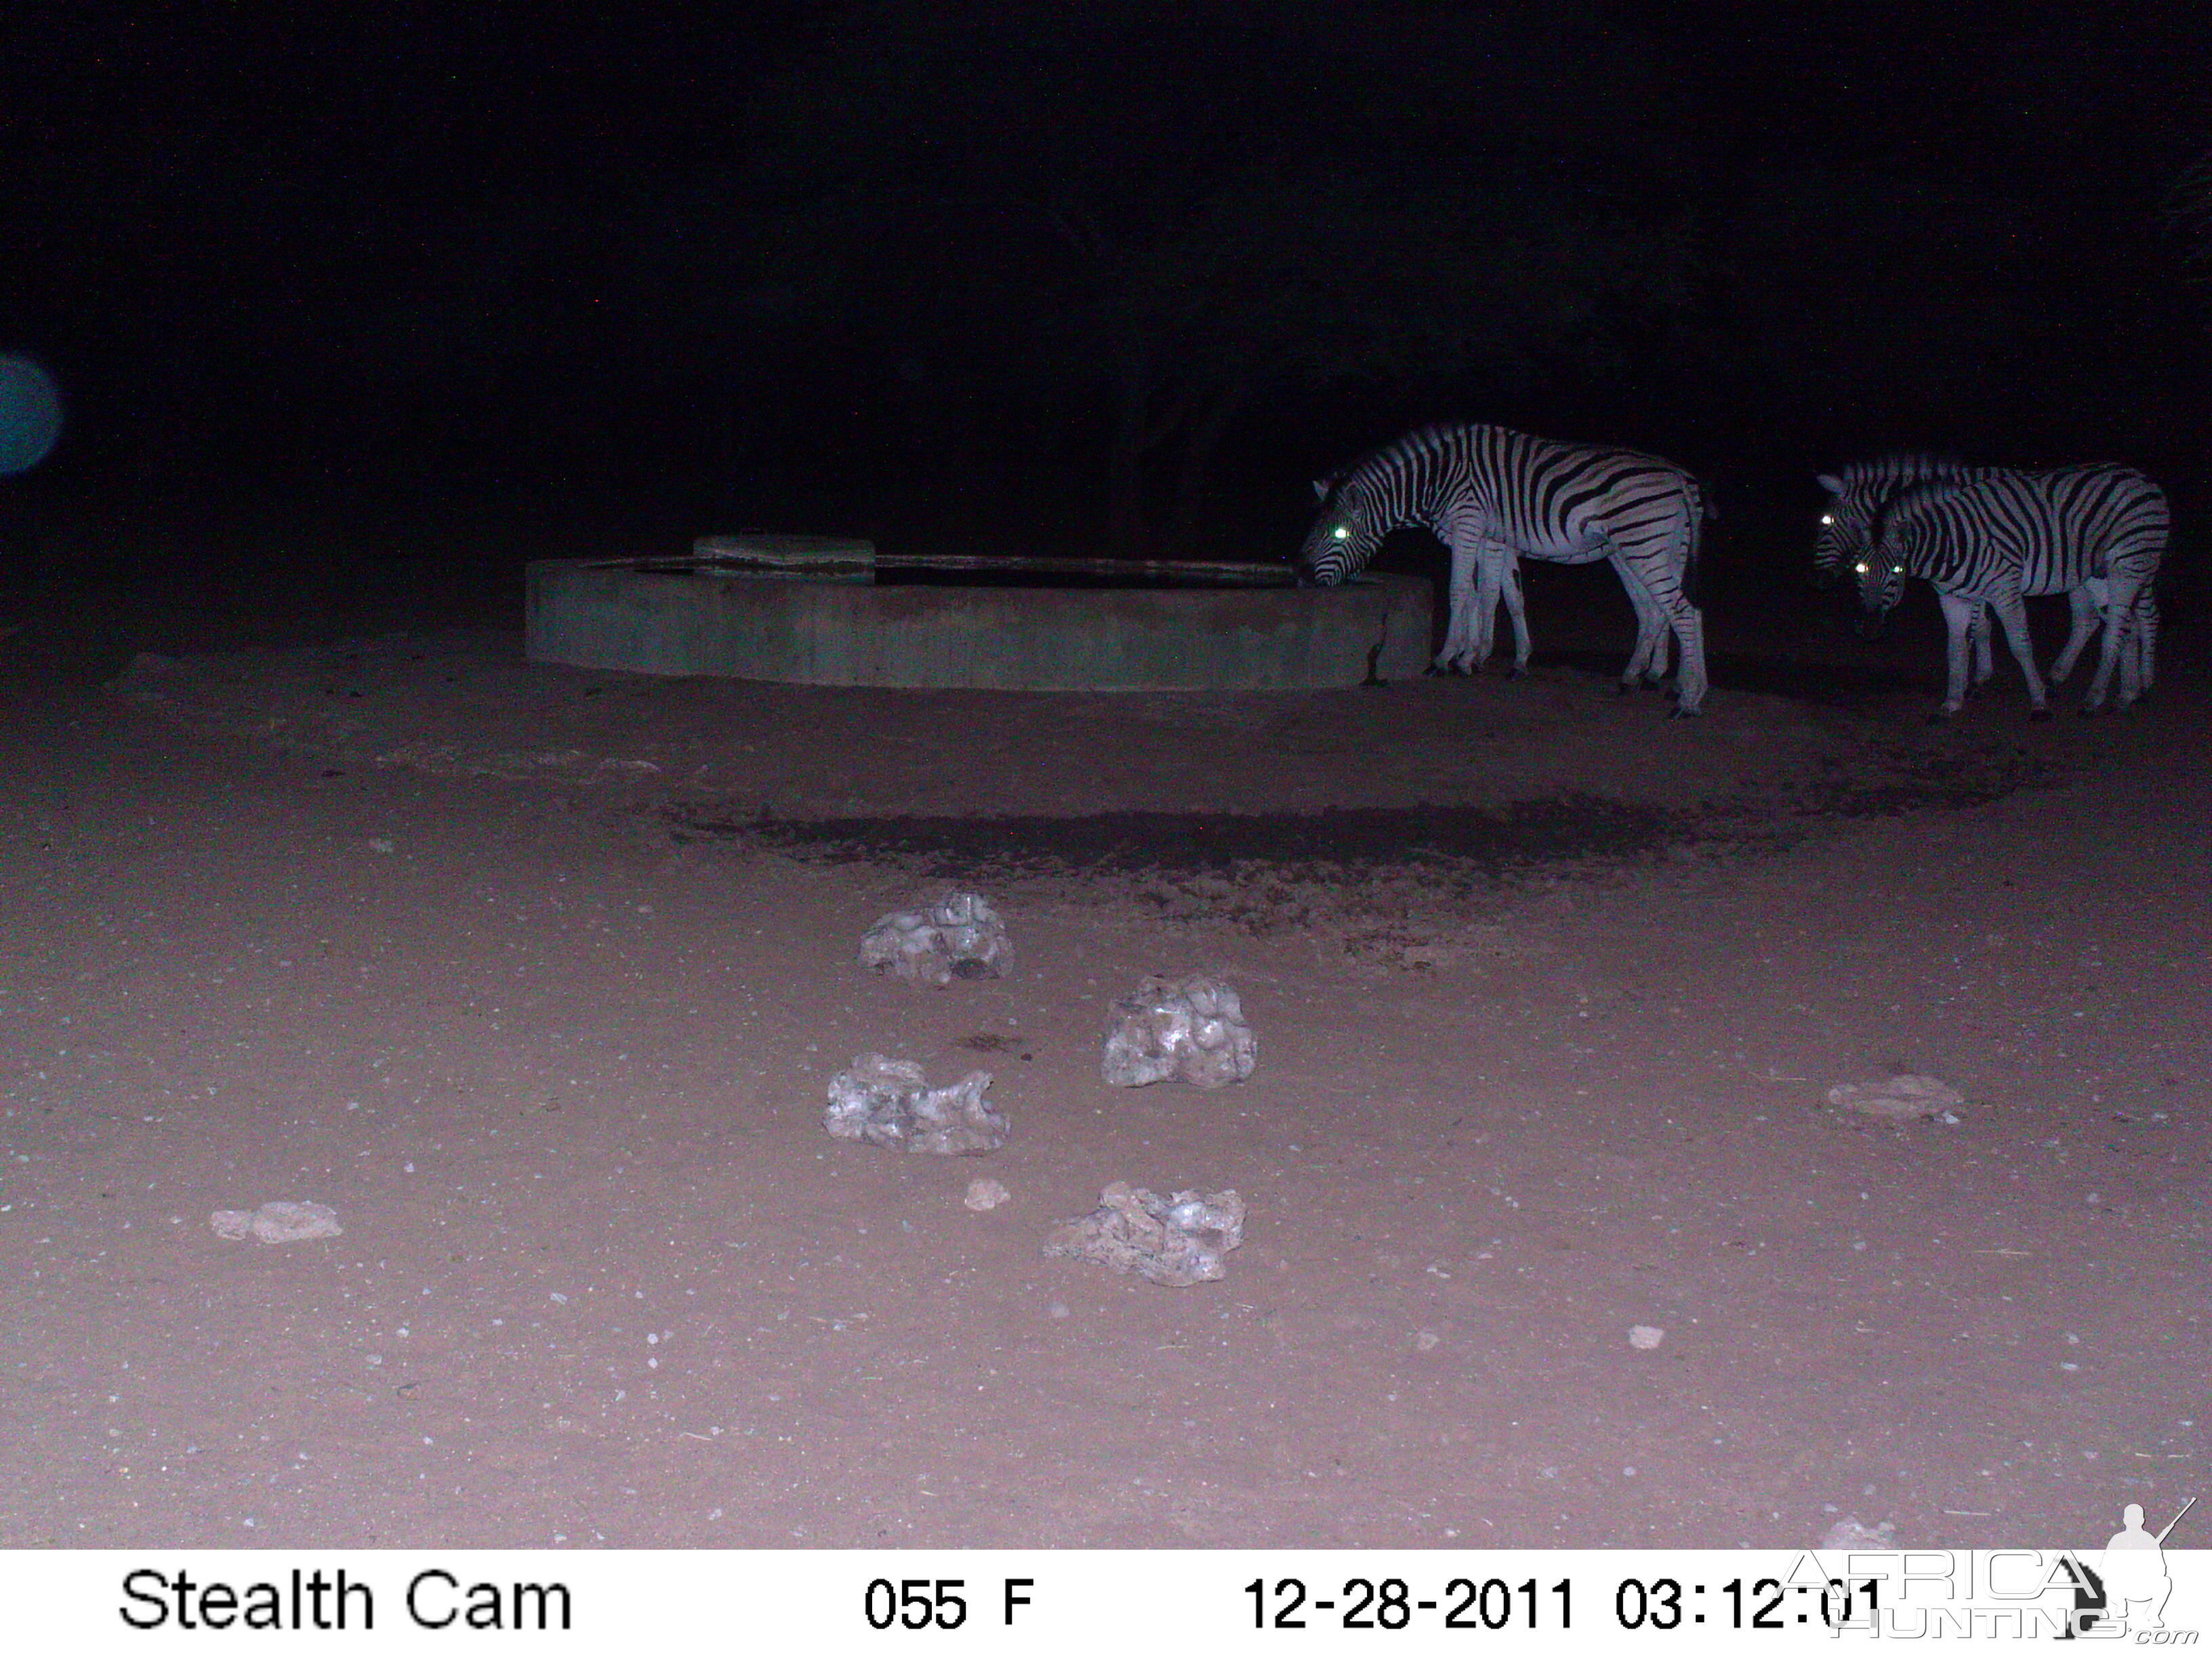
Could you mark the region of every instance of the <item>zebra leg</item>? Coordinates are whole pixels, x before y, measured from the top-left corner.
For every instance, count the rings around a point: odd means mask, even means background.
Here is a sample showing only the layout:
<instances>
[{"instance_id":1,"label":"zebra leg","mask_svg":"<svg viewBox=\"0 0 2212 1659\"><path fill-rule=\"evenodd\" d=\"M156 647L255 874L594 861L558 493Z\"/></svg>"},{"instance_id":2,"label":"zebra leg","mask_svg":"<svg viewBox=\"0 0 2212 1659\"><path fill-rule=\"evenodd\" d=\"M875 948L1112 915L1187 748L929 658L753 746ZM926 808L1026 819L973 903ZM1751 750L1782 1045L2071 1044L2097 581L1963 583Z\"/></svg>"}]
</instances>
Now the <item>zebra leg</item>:
<instances>
[{"instance_id":1,"label":"zebra leg","mask_svg":"<svg viewBox=\"0 0 2212 1659\"><path fill-rule=\"evenodd\" d=\"M2119 672L2122 686L2121 706L2126 706L2150 690L2154 676L2156 637L2159 625L2159 614L2153 590L2147 586L2137 593L2130 615L2126 635L2119 648ZM2134 693L2128 692L2130 673L2133 677ZM2095 585L2101 590L2104 585L2101 581Z\"/></svg>"},{"instance_id":2,"label":"zebra leg","mask_svg":"<svg viewBox=\"0 0 2212 1659\"><path fill-rule=\"evenodd\" d=\"M1494 650L1497 613L1502 595L1503 573L1494 549L1486 544L1479 549L1476 557L1477 574L1469 629L1462 659L1455 665L1462 672L1475 673L1488 661Z\"/></svg>"},{"instance_id":3,"label":"zebra leg","mask_svg":"<svg viewBox=\"0 0 2212 1659\"><path fill-rule=\"evenodd\" d=\"M1515 637L1514 660L1509 675L1515 678L1526 677L1532 653L1532 641L1527 621L1519 557L1516 550L1501 544L1493 545L1500 574L1500 587ZM1482 660L1487 660L1488 650L1485 649Z\"/></svg>"},{"instance_id":4,"label":"zebra leg","mask_svg":"<svg viewBox=\"0 0 2212 1659\"><path fill-rule=\"evenodd\" d=\"M1651 653L1645 667L1644 682L1646 688L1654 690L1659 690L1668 677L1673 635L1665 614L1654 607L1650 617Z\"/></svg>"},{"instance_id":5,"label":"zebra leg","mask_svg":"<svg viewBox=\"0 0 2212 1659\"><path fill-rule=\"evenodd\" d=\"M2091 638L2096 632L2108 598L2106 582L2100 579L2094 579L2068 592L2072 620L2068 641L2052 665L2049 679L2054 685L2064 682Z\"/></svg>"},{"instance_id":6,"label":"zebra leg","mask_svg":"<svg viewBox=\"0 0 2212 1659\"><path fill-rule=\"evenodd\" d=\"M1634 688L1640 672L1656 677L1664 672L1668 628L1679 648L1675 702L1670 717L1697 716L1708 685L1705 665L1702 614L1682 592L1681 576L1687 562L1677 549L1673 557L1644 556L1633 561L1616 550L1611 558L1638 617L1638 645L1621 682L1624 690Z\"/></svg>"},{"instance_id":7,"label":"zebra leg","mask_svg":"<svg viewBox=\"0 0 2212 1659\"><path fill-rule=\"evenodd\" d=\"M1708 688L1705 659L1701 611L1677 593L1672 614L1673 630L1680 648L1680 663L1676 683L1676 704L1672 713L1674 717L1694 717L1699 714L1704 696Z\"/></svg>"},{"instance_id":8,"label":"zebra leg","mask_svg":"<svg viewBox=\"0 0 2212 1659\"><path fill-rule=\"evenodd\" d=\"M1636 647L1618 687L1622 695L1631 694L1641 685L1656 686L1664 678L1668 665L1668 617L1624 560L1616 556L1610 560L1634 609L1638 627Z\"/></svg>"},{"instance_id":9,"label":"zebra leg","mask_svg":"<svg viewBox=\"0 0 2212 1659\"><path fill-rule=\"evenodd\" d=\"M1623 678L1621 689L1625 693L1639 686L1656 690L1663 683L1668 671L1672 633L1667 614L1638 586L1630 586L1630 592L1637 602L1638 645Z\"/></svg>"},{"instance_id":10,"label":"zebra leg","mask_svg":"<svg viewBox=\"0 0 2212 1659\"><path fill-rule=\"evenodd\" d=\"M2085 712L2095 712L2102 707L2116 666L2118 671L2119 689L2118 706L2124 708L2136 701L2143 687L2144 650L2136 636L2148 586L2139 586L2125 574L2106 579L2106 601L2104 610L2105 635L2098 673L2084 705Z\"/></svg>"},{"instance_id":11,"label":"zebra leg","mask_svg":"<svg viewBox=\"0 0 2212 1659\"><path fill-rule=\"evenodd\" d=\"M1947 626L1947 692L1940 713L1942 718L1955 716L1962 709L1966 691L1972 633L1981 623L1984 608L1979 601L1959 599L1948 594L1939 594L1939 602Z\"/></svg>"},{"instance_id":12,"label":"zebra leg","mask_svg":"<svg viewBox=\"0 0 2212 1659\"><path fill-rule=\"evenodd\" d=\"M2030 694L2032 719L2048 719L2050 715L2045 684L2036 669L2023 601L2018 594L2011 594L1997 608L1999 620L2004 629L2008 646L2022 671ZM1948 594L1942 600L1948 619L1951 616L1954 601ZM1956 696L1956 670L1954 666L1954 693ZM2107 649L2111 644L2107 629Z\"/></svg>"},{"instance_id":13,"label":"zebra leg","mask_svg":"<svg viewBox=\"0 0 2212 1659\"><path fill-rule=\"evenodd\" d=\"M1663 617L1670 618L1680 650L1674 717L1694 717L1699 713L1708 685L1704 646L1702 613L1692 601L1686 586L1696 570L1698 544L1702 527L1703 507L1693 484L1683 497L1684 516L1678 521L1663 560L1658 564L1641 563L1638 568L1654 609ZM1664 648L1655 647L1655 655Z\"/></svg>"},{"instance_id":14,"label":"zebra leg","mask_svg":"<svg viewBox=\"0 0 2212 1659\"><path fill-rule=\"evenodd\" d=\"M1475 657L1474 633L1480 596L1478 592L1479 542L1455 536L1451 543L1448 629L1443 647L1432 663L1432 672L1465 672ZM1495 589L1482 613L1486 623L1495 603Z\"/></svg>"},{"instance_id":15,"label":"zebra leg","mask_svg":"<svg viewBox=\"0 0 2212 1659\"><path fill-rule=\"evenodd\" d=\"M1515 674L1525 672L1528 640L1516 550L1504 543L1484 538L1476 543L1475 564L1478 574L1473 601L1473 616L1466 649L1455 665L1462 672L1475 675L1487 664L1495 649L1497 613L1503 602L1515 630L1518 665Z\"/></svg>"},{"instance_id":16,"label":"zebra leg","mask_svg":"<svg viewBox=\"0 0 2212 1659\"><path fill-rule=\"evenodd\" d=\"M2101 712L2110 694L2116 669L2119 671L2121 707L2133 702L2140 689L2137 684L2139 657L2128 647L2138 591L2126 578L2108 576L2104 582L2103 629L2099 665L2083 703L2084 714Z\"/></svg>"},{"instance_id":17,"label":"zebra leg","mask_svg":"<svg viewBox=\"0 0 2212 1659\"><path fill-rule=\"evenodd\" d=\"M1994 669L1990 637L1992 613L1988 606L1976 608L1970 628L1973 653L1973 688L1977 689L1988 684L1993 678Z\"/></svg>"}]
</instances>

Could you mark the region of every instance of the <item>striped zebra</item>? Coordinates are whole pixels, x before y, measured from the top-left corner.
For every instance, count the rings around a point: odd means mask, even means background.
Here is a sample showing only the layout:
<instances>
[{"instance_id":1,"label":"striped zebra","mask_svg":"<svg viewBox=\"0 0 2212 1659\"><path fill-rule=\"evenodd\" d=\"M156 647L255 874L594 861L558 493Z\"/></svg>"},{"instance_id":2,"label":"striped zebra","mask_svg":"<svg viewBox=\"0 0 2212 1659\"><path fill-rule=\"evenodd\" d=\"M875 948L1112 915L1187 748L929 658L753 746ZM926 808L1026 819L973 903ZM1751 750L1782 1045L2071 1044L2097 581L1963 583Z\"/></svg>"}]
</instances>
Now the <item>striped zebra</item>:
<instances>
[{"instance_id":1,"label":"striped zebra","mask_svg":"<svg viewBox=\"0 0 2212 1659\"><path fill-rule=\"evenodd\" d=\"M1515 673L1525 672L1531 651L1517 562L1525 556L1573 563L1610 560L1638 616L1638 643L1621 682L1623 690L1665 674L1669 630L1680 646L1675 714L1695 716L1707 689L1701 617L1693 599L1704 502L1697 480L1669 463L1624 449L1550 441L1492 426L1440 424L1412 432L1316 485L1323 507L1297 557L1301 582L1334 586L1364 568L1389 531L1414 525L1431 530L1450 551L1449 625L1436 669L1472 672L1492 648L1496 608L1503 598L1516 633Z\"/></svg>"},{"instance_id":2,"label":"striped zebra","mask_svg":"<svg viewBox=\"0 0 2212 1659\"><path fill-rule=\"evenodd\" d=\"M1822 514L1816 536L1813 574L1814 586L1824 590L1832 586L1840 575L1868 557L1872 550L1872 531L1875 520L1904 489L1931 478L1964 477L1973 471L1966 463L1947 456L1912 453L1899 453L1846 465L1838 474L1820 474L1818 481L1831 498Z\"/></svg>"},{"instance_id":3,"label":"striped zebra","mask_svg":"<svg viewBox=\"0 0 2212 1659\"><path fill-rule=\"evenodd\" d=\"M1817 529L1812 582L1820 590L1832 587L1841 573L1870 556L1874 522L1902 490L1932 478L1970 478L1996 469L1978 469L1952 457L1920 453L1899 453L1846 465L1838 474L1821 474L1817 480L1830 496ZM2068 591L2071 616L2069 638L2053 664L2050 679L2063 684L2100 626L2108 598L2102 578L2094 578ZM2159 620L2154 592L2146 584L2138 595L2127 648L2135 653L2138 688L2148 691L2154 677L2155 645ZM1969 624L1975 688L1988 683L1993 676L1990 607L1975 611Z\"/></svg>"},{"instance_id":4,"label":"striped zebra","mask_svg":"<svg viewBox=\"0 0 2212 1659\"><path fill-rule=\"evenodd\" d=\"M2033 474L1992 469L1910 484L1879 508L1871 529L1871 550L1855 566L1869 637L1877 633L1910 574L1929 580L1937 589L1950 635L1945 714L1956 714L1965 699L1968 627L1984 605L1994 611L2027 679L2033 711L2039 718L2049 714L2026 627L2025 596L2084 590L2097 597L2105 626L2100 665L2083 706L2092 713L2104 705L2117 667L2124 707L2141 694L2143 653L2128 647L2139 615L2138 599L2155 578L2168 535L2169 513L2163 492L2139 471L2100 464Z\"/></svg>"}]
</instances>

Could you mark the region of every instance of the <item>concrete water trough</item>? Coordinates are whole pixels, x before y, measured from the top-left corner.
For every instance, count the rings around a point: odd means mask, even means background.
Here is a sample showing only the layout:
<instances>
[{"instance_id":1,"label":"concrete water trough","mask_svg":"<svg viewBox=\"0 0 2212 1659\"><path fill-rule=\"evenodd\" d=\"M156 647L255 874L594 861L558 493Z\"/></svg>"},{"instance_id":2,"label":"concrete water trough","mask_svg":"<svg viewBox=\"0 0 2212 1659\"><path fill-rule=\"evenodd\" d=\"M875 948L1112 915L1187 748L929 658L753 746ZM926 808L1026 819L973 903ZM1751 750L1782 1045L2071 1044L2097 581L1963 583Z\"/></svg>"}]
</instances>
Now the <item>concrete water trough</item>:
<instances>
[{"instance_id":1,"label":"concrete water trough","mask_svg":"<svg viewBox=\"0 0 2212 1659\"><path fill-rule=\"evenodd\" d=\"M867 541L756 535L702 538L689 557L536 561L527 568L526 654L531 661L675 676L715 676L784 683L930 689L1200 690L1325 689L1419 676L1430 660L1430 583L1391 574L1332 589L1297 589L1283 564L1140 562L1079 558L878 555Z\"/></svg>"}]
</instances>

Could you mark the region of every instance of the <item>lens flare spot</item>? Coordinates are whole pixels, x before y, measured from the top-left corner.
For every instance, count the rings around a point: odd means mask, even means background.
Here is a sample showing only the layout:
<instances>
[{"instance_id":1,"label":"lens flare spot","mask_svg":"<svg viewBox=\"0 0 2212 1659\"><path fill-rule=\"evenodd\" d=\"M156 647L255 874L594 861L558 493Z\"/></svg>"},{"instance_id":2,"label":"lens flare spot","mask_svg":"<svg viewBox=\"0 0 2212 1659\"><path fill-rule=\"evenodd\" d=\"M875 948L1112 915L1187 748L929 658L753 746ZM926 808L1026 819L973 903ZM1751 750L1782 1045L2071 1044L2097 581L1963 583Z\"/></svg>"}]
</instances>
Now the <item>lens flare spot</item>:
<instances>
[{"instance_id":1,"label":"lens flare spot","mask_svg":"<svg viewBox=\"0 0 2212 1659\"><path fill-rule=\"evenodd\" d=\"M45 459L59 439L63 425L62 399L54 380L41 365L26 357L10 354L0 356L0 476L13 476L29 471Z\"/></svg>"}]
</instances>

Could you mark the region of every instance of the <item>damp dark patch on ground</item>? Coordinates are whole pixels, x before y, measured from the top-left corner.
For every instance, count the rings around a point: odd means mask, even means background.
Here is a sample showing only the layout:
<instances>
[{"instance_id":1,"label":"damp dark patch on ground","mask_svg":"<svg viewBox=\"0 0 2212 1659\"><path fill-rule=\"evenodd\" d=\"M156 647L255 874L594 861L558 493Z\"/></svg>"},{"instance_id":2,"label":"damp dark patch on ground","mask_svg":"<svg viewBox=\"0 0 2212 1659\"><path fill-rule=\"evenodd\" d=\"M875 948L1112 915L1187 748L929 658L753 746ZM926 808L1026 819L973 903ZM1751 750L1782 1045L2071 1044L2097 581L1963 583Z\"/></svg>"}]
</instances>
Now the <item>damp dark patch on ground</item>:
<instances>
[{"instance_id":1,"label":"damp dark patch on ground","mask_svg":"<svg viewBox=\"0 0 2212 1659\"><path fill-rule=\"evenodd\" d=\"M1790 797L1729 799L1686 812L1580 794L1518 802L1502 808L1434 805L1407 808L1251 814L1128 811L1073 817L778 818L702 803L672 803L659 810L666 831L678 843L724 842L824 862L862 861L895 865L928 877L1219 873L1266 865L1290 873L1425 866L1463 879L1491 878L1595 860L1632 860L1703 843L1777 847L1801 841L1841 820L1983 805L2025 787L2049 787L2059 774L2024 750L1999 749L1954 755L1897 754L1878 779L1833 777Z\"/></svg>"},{"instance_id":2,"label":"damp dark patch on ground","mask_svg":"<svg viewBox=\"0 0 2212 1659\"><path fill-rule=\"evenodd\" d=\"M1449 806L1255 814L1118 812L1077 817L894 817L797 820L732 817L686 804L668 808L669 830L676 840L726 839L802 856L899 863L933 876L992 870L1098 874L1170 871L1208 873L1261 863L1293 869L1450 862L1494 872L1534 862L1638 855L1662 847L1670 836L1669 814L1660 809L1587 797L1565 797L1493 810Z\"/></svg>"},{"instance_id":3,"label":"damp dark patch on ground","mask_svg":"<svg viewBox=\"0 0 2212 1659\"><path fill-rule=\"evenodd\" d=\"M1962 810L1990 804L2025 789L2047 789L2065 781L2065 769L2023 747L2002 746L1953 753L1897 753L1887 757L1893 775L1881 781L1831 779L1814 789L1802 802L1802 813L1813 817L1857 818L1893 816L1923 810Z\"/></svg>"}]
</instances>

